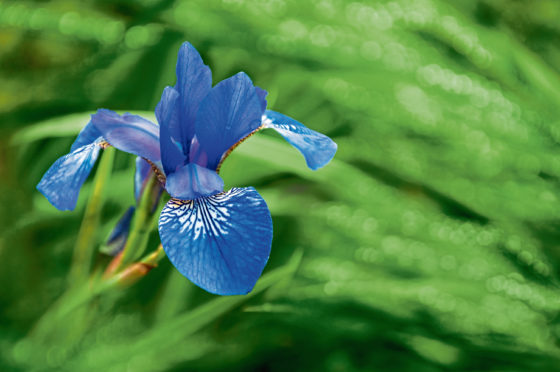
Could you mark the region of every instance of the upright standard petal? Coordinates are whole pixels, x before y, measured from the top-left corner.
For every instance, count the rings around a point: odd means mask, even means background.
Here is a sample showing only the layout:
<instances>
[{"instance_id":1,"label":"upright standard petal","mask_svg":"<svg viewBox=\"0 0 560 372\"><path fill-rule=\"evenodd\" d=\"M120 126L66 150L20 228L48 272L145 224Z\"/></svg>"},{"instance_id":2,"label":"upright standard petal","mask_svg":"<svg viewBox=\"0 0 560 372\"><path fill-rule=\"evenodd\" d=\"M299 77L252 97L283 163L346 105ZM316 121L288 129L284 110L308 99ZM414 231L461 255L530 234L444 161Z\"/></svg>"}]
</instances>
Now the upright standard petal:
<instances>
[{"instance_id":1,"label":"upright standard petal","mask_svg":"<svg viewBox=\"0 0 560 372\"><path fill-rule=\"evenodd\" d=\"M80 147L68 154L58 159L49 169L44 175L36 188L49 200L49 202L59 210L73 210L76 205L80 189L87 178L99 154L100 146L95 142L88 145Z\"/></svg>"},{"instance_id":2,"label":"upright standard petal","mask_svg":"<svg viewBox=\"0 0 560 372\"><path fill-rule=\"evenodd\" d=\"M276 130L280 134L291 144L295 147L304 155L307 165L310 169L315 170L324 166L334 157L337 149L336 143L326 136L310 129L293 119L277 112L266 110L263 119L263 127Z\"/></svg>"},{"instance_id":3,"label":"upright standard petal","mask_svg":"<svg viewBox=\"0 0 560 372\"><path fill-rule=\"evenodd\" d=\"M213 195L223 191L224 183L222 179L216 172L193 163L189 163L167 177L165 188L172 197L184 200L190 200L200 197L204 197Z\"/></svg>"},{"instance_id":4,"label":"upright standard petal","mask_svg":"<svg viewBox=\"0 0 560 372\"><path fill-rule=\"evenodd\" d=\"M224 153L239 141L260 127L262 112L261 103L254 87L250 79L245 73L241 72L217 84L210 92L201 104L197 115L196 126L196 137L200 145L200 151L195 154L191 151L191 162L195 162L200 165L212 169L216 169ZM207 163L201 160L207 158Z\"/></svg>"},{"instance_id":5,"label":"upright standard petal","mask_svg":"<svg viewBox=\"0 0 560 372\"><path fill-rule=\"evenodd\" d=\"M268 94L269 93L265 90L257 86L255 86L255 89L261 105L261 108L263 112L265 111L267 106L267 102L266 98Z\"/></svg>"},{"instance_id":6,"label":"upright standard petal","mask_svg":"<svg viewBox=\"0 0 560 372\"><path fill-rule=\"evenodd\" d=\"M195 132L195 120L199 106L202 101L210 91L212 87L212 80L210 68L204 64L200 55L196 49L189 43L185 41L180 48L176 67L177 81L175 88L180 93L179 106L179 119L181 124L178 129L180 130L180 137L176 138L182 142L186 156L189 152L189 146Z\"/></svg>"},{"instance_id":7,"label":"upright standard petal","mask_svg":"<svg viewBox=\"0 0 560 372\"><path fill-rule=\"evenodd\" d=\"M272 239L272 222L267 205L254 188L234 188L227 192L210 197L187 201L171 199L161 213L159 221L159 232L164 250L174 266L185 276L198 286L212 293L223 295L245 294L251 291L262 272L269 257Z\"/></svg>"},{"instance_id":8,"label":"upright standard petal","mask_svg":"<svg viewBox=\"0 0 560 372\"><path fill-rule=\"evenodd\" d=\"M188 160L189 144L183 144L182 140L180 114L180 102L181 98L178 91L174 88L167 86L164 90L160 101L156 107L155 112L160 128L160 146L162 162L164 172L168 175L174 172L176 168L185 164Z\"/></svg>"},{"instance_id":9,"label":"upright standard petal","mask_svg":"<svg viewBox=\"0 0 560 372\"><path fill-rule=\"evenodd\" d=\"M120 150L139 156L143 157L155 163L159 163L161 159L159 139L159 127L155 124L139 116L126 113L127 114L120 115L112 111L104 109L100 109L96 114L92 115L91 121L94 126L111 145Z\"/></svg>"}]
</instances>

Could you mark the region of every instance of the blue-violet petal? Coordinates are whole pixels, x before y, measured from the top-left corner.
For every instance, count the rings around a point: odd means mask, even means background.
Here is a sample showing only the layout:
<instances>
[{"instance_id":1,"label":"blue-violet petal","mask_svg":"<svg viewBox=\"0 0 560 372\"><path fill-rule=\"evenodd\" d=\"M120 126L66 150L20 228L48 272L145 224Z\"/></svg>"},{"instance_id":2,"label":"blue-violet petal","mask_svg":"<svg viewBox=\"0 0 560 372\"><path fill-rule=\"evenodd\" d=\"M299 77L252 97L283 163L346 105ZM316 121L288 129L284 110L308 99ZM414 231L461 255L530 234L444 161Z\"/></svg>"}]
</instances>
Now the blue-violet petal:
<instances>
[{"instance_id":1,"label":"blue-violet petal","mask_svg":"<svg viewBox=\"0 0 560 372\"><path fill-rule=\"evenodd\" d=\"M223 295L240 295L250 292L263 271L269 257L272 239L272 222L267 204L253 187L237 188L209 197L186 201L171 199L164 208L159 218L159 231L162 244L167 256L175 267L185 276L198 286L212 293Z\"/></svg>"},{"instance_id":2,"label":"blue-violet petal","mask_svg":"<svg viewBox=\"0 0 560 372\"><path fill-rule=\"evenodd\" d=\"M177 90L171 87L165 87L160 101L156 107L155 112L160 128L160 143L162 163L164 172L168 175L174 172L176 168L186 163L187 159L189 144L182 144L182 136L181 131L182 123L180 120L180 102L181 98Z\"/></svg>"},{"instance_id":3,"label":"blue-violet petal","mask_svg":"<svg viewBox=\"0 0 560 372\"><path fill-rule=\"evenodd\" d=\"M59 158L46 172L37 186L37 188L49 201L54 206L60 210L73 210L76 205L80 189L88 176L99 155L100 147L97 143L93 143L78 148L72 152Z\"/></svg>"},{"instance_id":4,"label":"blue-violet petal","mask_svg":"<svg viewBox=\"0 0 560 372\"><path fill-rule=\"evenodd\" d=\"M324 166L334 157L337 149L337 144L328 137L322 134L312 130L306 127L302 124L287 116L271 110L266 110L263 119L263 124L265 128L270 128L275 130L285 138L289 143L295 147L304 155L307 165L310 169L315 170Z\"/></svg>"},{"instance_id":5,"label":"blue-violet petal","mask_svg":"<svg viewBox=\"0 0 560 372\"><path fill-rule=\"evenodd\" d=\"M223 154L239 141L259 127L261 123L261 118L263 111L256 91L250 79L245 73L241 72L217 84L202 102L197 115L196 126L196 137L200 145L200 151L194 155L192 151L190 161L211 169L216 169L221 160ZM202 160L206 156L207 163Z\"/></svg>"},{"instance_id":6,"label":"blue-violet petal","mask_svg":"<svg viewBox=\"0 0 560 372\"><path fill-rule=\"evenodd\" d=\"M177 81L175 89L179 92L180 96L178 108L181 125L177 128L180 132L180 137L174 132L170 133L182 142L185 155L188 155L190 142L194 136L195 130L195 120L199 106L202 101L210 91L212 87L212 78L210 68L204 64L200 55L196 49L189 43L185 41L180 48L176 67Z\"/></svg>"},{"instance_id":7,"label":"blue-violet petal","mask_svg":"<svg viewBox=\"0 0 560 372\"><path fill-rule=\"evenodd\" d=\"M210 196L223 191L224 183L222 179L216 172L193 163L189 163L167 177L165 188L172 197L184 200L191 200L199 197Z\"/></svg>"},{"instance_id":8,"label":"blue-violet petal","mask_svg":"<svg viewBox=\"0 0 560 372\"><path fill-rule=\"evenodd\" d=\"M94 142L102 140L102 134L90 121L80 132L71 147L70 152L74 151L80 147L88 145Z\"/></svg>"},{"instance_id":9,"label":"blue-violet petal","mask_svg":"<svg viewBox=\"0 0 560 372\"><path fill-rule=\"evenodd\" d=\"M112 111L104 109L100 109L92 117L91 122L99 131L106 140L113 146L119 150L143 157L155 163L159 163L161 158L160 154L159 133L159 127L155 124L139 116L126 113L127 114L120 115Z\"/></svg>"},{"instance_id":10,"label":"blue-violet petal","mask_svg":"<svg viewBox=\"0 0 560 372\"><path fill-rule=\"evenodd\" d=\"M267 102L266 98L268 94L269 93L265 90L257 86L255 86L255 89L261 105L261 108L263 112L265 111L267 106Z\"/></svg>"}]
</instances>

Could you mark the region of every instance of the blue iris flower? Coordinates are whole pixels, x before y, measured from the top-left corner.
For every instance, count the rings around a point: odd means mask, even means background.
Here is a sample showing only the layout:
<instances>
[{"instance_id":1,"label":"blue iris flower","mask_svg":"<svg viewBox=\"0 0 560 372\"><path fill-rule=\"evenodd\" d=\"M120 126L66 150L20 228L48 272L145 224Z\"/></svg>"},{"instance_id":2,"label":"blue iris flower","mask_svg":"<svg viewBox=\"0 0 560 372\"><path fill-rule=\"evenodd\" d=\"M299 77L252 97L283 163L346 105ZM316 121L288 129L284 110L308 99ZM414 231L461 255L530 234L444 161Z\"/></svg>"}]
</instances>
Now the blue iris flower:
<instances>
[{"instance_id":1,"label":"blue iris flower","mask_svg":"<svg viewBox=\"0 0 560 372\"><path fill-rule=\"evenodd\" d=\"M161 179L165 179L164 186L171 198L162 211L159 220L159 233L163 247L172 264L185 276L197 285L212 293L223 295L245 294L251 291L267 263L272 241L272 220L266 203L253 187L239 188L223 191L224 183L218 172L223 161L239 143L260 129L270 128L275 130L303 154L309 167L314 170L326 165L335 154L337 146L331 139L282 114L266 109L266 91L256 87L245 73L241 72L211 87L211 70L203 62L199 54L191 44L185 42L180 49L176 68L177 84L173 87L166 87L155 111L158 125L133 114L120 115L105 109L99 110L78 136L69 153L56 161L38 184L38 188L54 206L62 210L74 209L81 186L89 174L98 155L100 146L108 144L149 161ZM144 176L137 174L137 179L142 180Z\"/></svg>"}]
</instances>

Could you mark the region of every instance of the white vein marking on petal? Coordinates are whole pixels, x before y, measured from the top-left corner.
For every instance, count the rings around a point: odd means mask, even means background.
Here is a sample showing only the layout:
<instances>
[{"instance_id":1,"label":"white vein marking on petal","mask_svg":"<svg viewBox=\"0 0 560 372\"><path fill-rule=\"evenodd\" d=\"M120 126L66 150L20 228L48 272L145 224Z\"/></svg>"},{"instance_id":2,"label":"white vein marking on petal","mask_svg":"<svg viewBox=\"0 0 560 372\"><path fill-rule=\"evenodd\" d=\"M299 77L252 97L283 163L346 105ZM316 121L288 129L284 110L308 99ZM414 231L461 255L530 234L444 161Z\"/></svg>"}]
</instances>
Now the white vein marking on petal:
<instances>
[{"instance_id":1,"label":"white vein marking on petal","mask_svg":"<svg viewBox=\"0 0 560 372\"><path fill-rule=\"evenodd\" d=\"M242 193L244 189L234 188L226 193L222 193L209 197L204 197L189 201L184 201L176 199L172 199L164 209L161 214L159 223L160 227L164 225L178 221L181 226L180 233L192 228L194 240L201 238L206 238L207 235L213 236L228 235L230 230L232 221L229 220L230 214L229 209L235 205L228 202L234 197ZM258 204L259 200L251 197L251 204Z\"/></svg>"}]
</instances>

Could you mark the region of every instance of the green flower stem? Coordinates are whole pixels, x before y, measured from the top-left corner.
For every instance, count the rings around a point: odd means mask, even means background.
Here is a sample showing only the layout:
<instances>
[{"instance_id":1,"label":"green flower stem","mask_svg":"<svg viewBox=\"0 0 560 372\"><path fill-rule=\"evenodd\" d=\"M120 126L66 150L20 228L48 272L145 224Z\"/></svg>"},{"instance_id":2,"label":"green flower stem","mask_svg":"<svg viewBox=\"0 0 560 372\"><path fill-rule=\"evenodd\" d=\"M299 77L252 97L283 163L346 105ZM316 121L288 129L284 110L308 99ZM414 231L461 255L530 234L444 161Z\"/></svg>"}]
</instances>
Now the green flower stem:
<instances>
[{"instance_id":1,"label":"green flower stem","mask_svg":"<svg viewBox=\"0 0 560 372\"><path fill-rule=\"evenodd\" d=\"M268 289L290 278L298 268L302 257L301 251L297 251L285 265L268 272L260 278L252 291L246 295L238 296L216 296L203 304L191 310L170 318L163 322L156 324L150 329L143 332L142 336L127 343L125 347L118 347L123 344L115 344L110 353L100 353L95 360L97 370L107 370L123 361L131 355L147 355L151 358L157 358L157 355L165 354L170 349L218 319L219 317L244 303ZM84 365L84 359L90 356L82 354L72 361L72 365Z\"/></svg>"},{"instance_id":2,"label":"green flower stem","mask_svg":"<svg viewBox=\"0 0 560 372\"><path fill-rule=\"evenodd\" d=\"M107 147L103 152L93 183L93 190L90 196L76 242L69 277L69 284L74 285L84 282L88 279L92 264L93 258L95 253L96 241L95 237L98 230L101 212L105 198L105 192L112 170L113 163L116 150L112 147Z\"/></svg>"},{"instance_id":3,"label":"green flower stem","mask_svg":"<svg viewBox=\"0 0 560 372\"><path fill-rule=\"evenodd\" d=\"M84 325L83 317L87 316L90 311L84 307L94 298L109 290L126 287L136 282L153 268L164 255L163 250L161 246L146 256L140 262L132 263L138 260L146 248L149 234L153 228L154 204L154 194L159 192L159 184L155 175L150 179L146 188L143 193L132 224L130 234L120 259L109 273L102 274L101 270L90 274L95 245L94 235L97 229L103 198L103 190L110 173L115 149L107 149L102 159L94 181L94 190L88 204L76 246L78 250L74 258L70 279L72 284L53 306L43 315L30 334L31 338L38 342L48 342L48 340L61 334L70 342L76 338L75 325ZM69 324L70 317L75 321L68 327L60 327L63 323Z\"/></svg>"},{"instance_id":4,"label":"green flower stem","mask_svg":"<svg viewBox=\"0 0 560 372\"><path fill-rule=\"evenodd\" d=\"M91 277L88 282L83 282L72 287L57 300L49 310L41 318L30 333L30 338L35 342L43 343L53 337L53 332L70 332L73 330L65 330L60 326L74 316L83 317L83 313L76 314L76 310L86 310L85 306L94 298L108 291L120 289L128 287L134 284L149 272L152 268L156 267L158 263L165 255L163 248L160 243L157 249L149 253L138 262L131 264L120 272L108 278L103 278L100 273Z\"/></svg>"},{"instance_id":5,"label":"green flower stem","mask_svg":"<svg viewBox=\"0 0 560 372\"><path fill-rule=\"evenodd\" d=\"M157 191L156 188L160 187L157 177L153 175L142 194L139 205L135 213L132 223L128 239L122 253L122 257L114 272L117 272L122 268L139 259L144 252L146 248L149 236L153 226L154 208L153 194Z\"/></svg>"}]
</instances>

